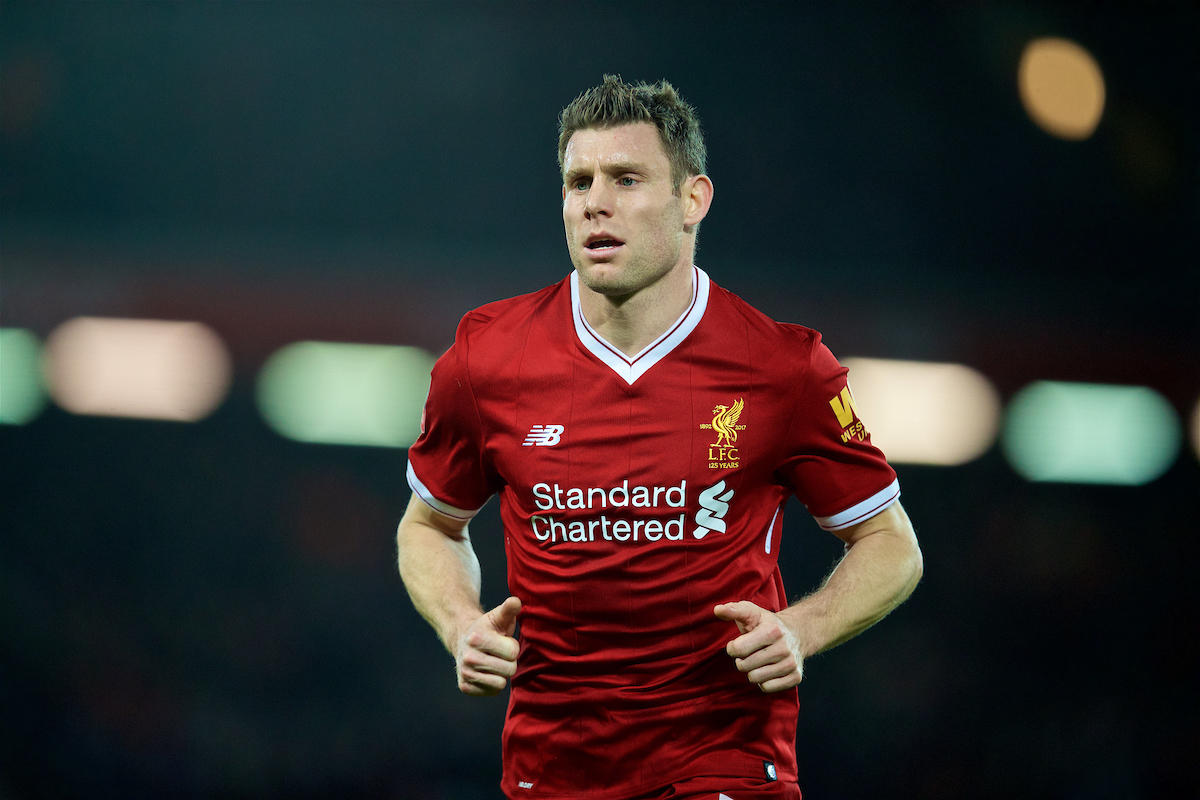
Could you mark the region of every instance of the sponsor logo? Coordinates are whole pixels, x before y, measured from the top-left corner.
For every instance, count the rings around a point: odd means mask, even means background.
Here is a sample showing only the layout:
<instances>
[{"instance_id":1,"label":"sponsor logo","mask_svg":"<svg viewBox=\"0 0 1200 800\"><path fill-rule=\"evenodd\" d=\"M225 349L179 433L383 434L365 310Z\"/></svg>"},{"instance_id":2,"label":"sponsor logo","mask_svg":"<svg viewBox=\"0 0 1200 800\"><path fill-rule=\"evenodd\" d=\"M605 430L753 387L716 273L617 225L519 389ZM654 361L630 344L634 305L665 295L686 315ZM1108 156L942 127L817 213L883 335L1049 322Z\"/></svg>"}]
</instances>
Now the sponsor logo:
<instances>
[{"instance_id":1,"label":"sponsor logo","mask_svg":"<svg viewBox=\"0 0 1200 800\"><path fill-rule=\"evenodd\" d=\"M725 481L721 480L717 484L702 492L699 497L699 503L701 507L696 516L695 522L697 526L693 533L695 539L702 539L709 533L714 530L724 533L726 529L726 523L724 518L729 508L729 501L734 495L734 489L725 490Z\"/></svg>"},{"instance_id":2,"label":"sponsor logo","mask_svg":"<svg viewBox=\"0 0 1200 800\"><path fill-rule=\"evenodd\" d=\"M530 528L536 540L544 544L602 542L639 543L677 542L684 540L687 524L688 488L686 479L674 486L630 486L627 479L611 487L565 487L557 483L540 482L531 487L532 501L537 511L529 517ZM713 486L701 492L698 498L699 510L695 513L693 537L701 540L713 531L724 533L727 529L726 517L735 492L721 479Z\"/></svg>"},{"instance_id":3,"label":"sponsor logo","mask_svg":"<svg viewBox=\"0 0 1200 800\"><path fill-rule=\"evenodd\" d=\"M529 519L533 534L538 541L553 544L560 542L582 543L599 541L638 542L680 541L684 538L686 512L673 516L663 516L664 509L684 509L687 504L687 480L676 486L630 486L627 479L621 485L610 487L568 487L542 482L532 486L533 503L539 511L548 513L535 514ZM658 513L654 517L622 518L630 514L623 509L648 509ZM605 512L596 515L596 509Z\"/></svg>"},{"instance_id":4,"label":"sponsor logo","mask_svg":"<svg viewBox=\"0 0 1200 800\"><path fill-rule=\"evenodd\" d=\"M523 443L523 446L553 446L559 443L561 439L561 435L565 429L563 425L533 425Z\"/></svg>"},{"instance_id":5,"label":"sponsor logo","mask_svg":"<svg viewBox=\"0 0 1200 800\"><path fill-rule=\"evenodd\" d=\"M843 443L848 443L852 438L862 442L866 440L868 433L858 415L857 407L848 384L840 392L828 401L842 429L841 439Z\"/></svg>"},{"instance_id":6,"label":"sponsor logo","mask_svg":"<svg viewBox=\"0 0 1200 800\"><path fill-rule=\"evenodd\" d=\"M526 789L532 788L534 784L532 782L524 781L519 781L518 784L519 788Z\"/></svg>"},{"instance_id":7,"label":"sponsor logo","mask_svg":"<svg viewBox=\"0 0 1200 800\"><path fill-rule=\"evenodd\" d=\"M716 441L709 445L708 450L709 467L713 469L732 469L740 466L739 449L736 445L739 431L745 430L746 424L737 424L744 407L744 399L739 398L730 405L719 404L714 407L712 424L700 424L700 429L716 431L717 436Z\"/></svg>"}]
</instances>

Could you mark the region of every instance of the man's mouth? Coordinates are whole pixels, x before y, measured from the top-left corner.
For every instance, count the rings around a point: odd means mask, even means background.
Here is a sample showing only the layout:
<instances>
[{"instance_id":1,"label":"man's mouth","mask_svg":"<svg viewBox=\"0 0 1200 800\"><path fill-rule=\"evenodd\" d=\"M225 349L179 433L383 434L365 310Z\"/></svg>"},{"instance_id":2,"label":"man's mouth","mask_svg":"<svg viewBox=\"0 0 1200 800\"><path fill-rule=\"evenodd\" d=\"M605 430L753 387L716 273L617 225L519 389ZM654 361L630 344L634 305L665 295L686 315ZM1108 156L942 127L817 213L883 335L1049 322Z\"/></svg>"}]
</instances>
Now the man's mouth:
<instances>
[{"instance_id":1,"label":"man's mouth","mask_svg":"<svg viewBox=\"0 0 1200 800\"><path fill-rule=\"evenodd\" d=\"M610 251L624 245L623 241L607 235L599 235L588 237L585 241L585 248L590 251L597 252L601 252Z\"/></svg>"}]
</instances>

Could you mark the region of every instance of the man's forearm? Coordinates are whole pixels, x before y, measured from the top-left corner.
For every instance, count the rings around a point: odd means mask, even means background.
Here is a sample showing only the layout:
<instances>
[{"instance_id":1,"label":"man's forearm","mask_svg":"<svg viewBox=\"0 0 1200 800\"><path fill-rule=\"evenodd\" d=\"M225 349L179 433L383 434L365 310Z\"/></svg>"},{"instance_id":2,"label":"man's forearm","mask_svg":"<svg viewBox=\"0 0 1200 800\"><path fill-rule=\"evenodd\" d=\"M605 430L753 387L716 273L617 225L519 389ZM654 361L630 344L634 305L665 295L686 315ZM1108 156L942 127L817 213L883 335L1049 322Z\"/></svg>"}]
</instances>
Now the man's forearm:
<instances>
[{"instance_id":1,"label":"man's forearm","mask_svg":"<svg viewBox=\"0 0 1200 800\"><path fill-rule=\"evenodd\" d=\"M916 587L923 570L922 557L907 516L898 503L886 511L859 537L850 544L845 555L820 589L778 614L795 633L806 658L852 638L883 618L906 599Z\"/></svg>"},{"instance_id":2,"label":"man's forearm","mask_svg":"<svg viewBox=\"0 0 1200 800\"><path fill-rule=\"evenodd\" d=\"M457 534L449 534L423 522L414 520L407 513L399 526L397 536L399 571L415 608L430 623L449 652L455 654L458 635L483 613L480 603L480 567L465 528Z\"/></svg>"}]
</instances>

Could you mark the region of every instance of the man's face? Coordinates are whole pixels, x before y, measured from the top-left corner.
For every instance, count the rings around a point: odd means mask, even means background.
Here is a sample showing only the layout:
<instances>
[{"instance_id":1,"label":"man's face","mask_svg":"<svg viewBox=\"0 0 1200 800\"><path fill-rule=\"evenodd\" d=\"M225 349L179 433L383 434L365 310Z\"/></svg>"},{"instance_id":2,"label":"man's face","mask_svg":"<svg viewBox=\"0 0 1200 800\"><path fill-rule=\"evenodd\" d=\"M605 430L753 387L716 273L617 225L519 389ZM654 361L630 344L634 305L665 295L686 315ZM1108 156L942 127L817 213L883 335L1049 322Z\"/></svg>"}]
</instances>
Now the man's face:
<instances>
[{"instance_id":1,"label":"man's face","mask_svg":"<svg viewBox=\"0 0 1200 800\"><path fill-rule=\"evenodd\" d=\"M655 283L680 262L685 234L685 200L672 192L670 164L653 123L636 123L608 129L584 129L573 134L564 153L563 219L570 256L585 286L610 297L626 296Z\"/></svg>"}]
</instances>

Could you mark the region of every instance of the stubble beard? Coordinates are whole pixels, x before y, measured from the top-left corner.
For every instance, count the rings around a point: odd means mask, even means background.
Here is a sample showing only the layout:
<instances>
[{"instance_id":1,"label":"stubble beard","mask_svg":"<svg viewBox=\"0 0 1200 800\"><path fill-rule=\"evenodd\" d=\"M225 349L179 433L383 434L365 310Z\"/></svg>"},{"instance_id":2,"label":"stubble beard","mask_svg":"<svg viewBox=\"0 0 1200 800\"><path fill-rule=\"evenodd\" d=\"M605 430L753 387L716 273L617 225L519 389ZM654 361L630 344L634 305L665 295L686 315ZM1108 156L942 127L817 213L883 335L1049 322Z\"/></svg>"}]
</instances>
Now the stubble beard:
<instances>
[{"instance_id":1,"label":"stubble beard","mask_svg":"<svg viewBox=\"0 0 1200 800\"><path fill-rule=\"evenodd\" d=\"M574 265L580 276L580 280L588 289L613 299L626 298L655 283L668 273L675 262L664 258L653 259L642 256L634 256L621 266L614 266L609 261L597 264L589 261L581 254L575 253L573 257Z\"/></svg>"},{"instance_id":2,"label":"stubble beard","mask_svg":"<svg viewBox=\"0 0 1200 800\"><path fill-rule=\"evenodd\" d=\"M669 274L678 263L683 250L684 234L680 233L638 253L629 254L624 264L615 267L611 262L593 263L582 252L582 245L574 242L570 249L570 256L584 286L613 300L627 299L641 290L653 285Z\"/></svg>"}]
</instances>

